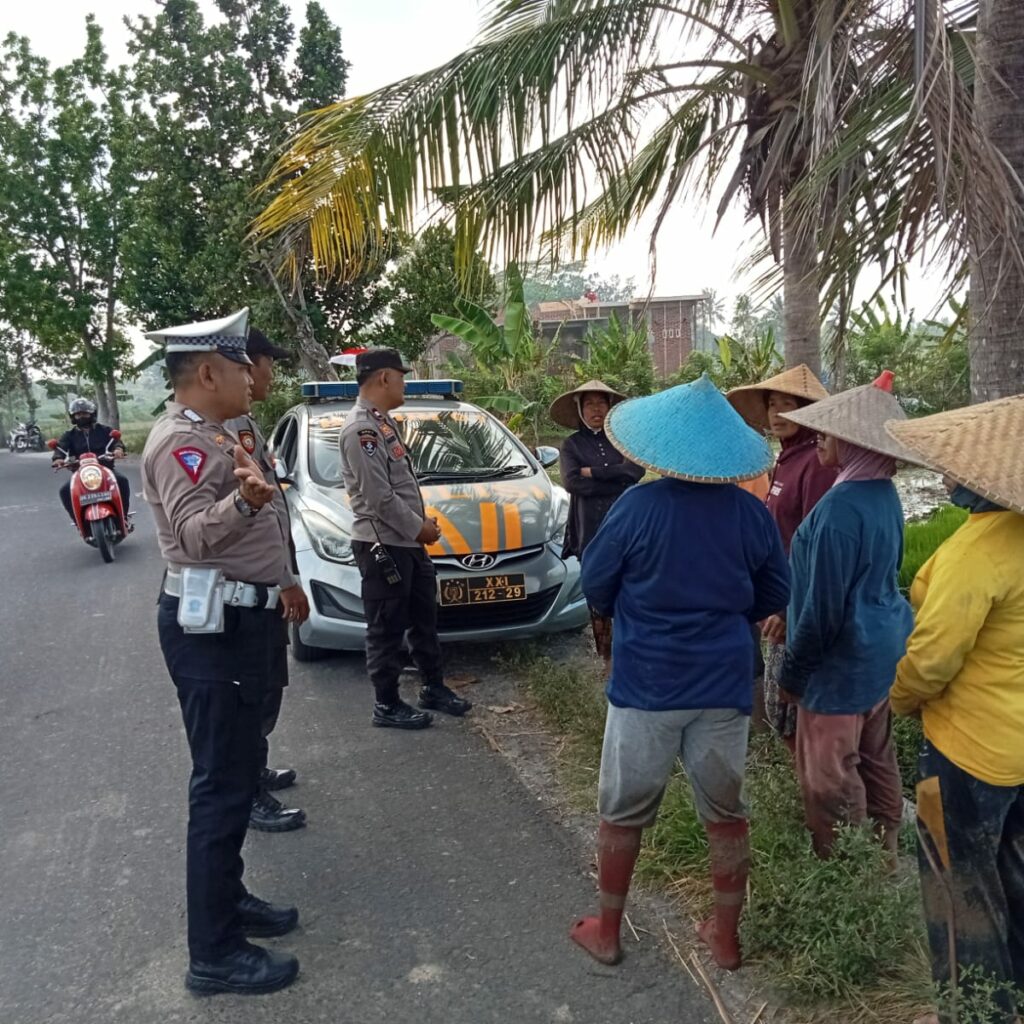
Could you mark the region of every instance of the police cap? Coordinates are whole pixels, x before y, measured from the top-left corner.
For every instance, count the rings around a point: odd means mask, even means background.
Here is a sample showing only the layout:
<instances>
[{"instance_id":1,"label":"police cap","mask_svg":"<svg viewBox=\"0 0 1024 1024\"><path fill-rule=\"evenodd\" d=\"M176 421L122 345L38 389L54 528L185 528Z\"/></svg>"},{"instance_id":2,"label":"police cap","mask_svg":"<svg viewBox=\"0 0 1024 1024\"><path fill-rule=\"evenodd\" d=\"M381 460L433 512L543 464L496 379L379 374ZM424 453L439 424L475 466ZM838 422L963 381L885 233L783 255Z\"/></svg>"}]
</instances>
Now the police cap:
<instances>
[{"instance_id":1,"label":"police cap","mask_svg":"<svg viewBox=\"0 0 1024 1024\"><path fill-rule=\"evenodd\" d=\"M250 326L246 343L246 354L253 359L261 355L270 357L276 361L284 360L290 358L291 354L288 350L273 344L262 331Z\"/></svg>"},{"instance_id":2,"label":"police cap","mask_svg":"<svg viewBox=\"0 0 1024 1024\"><path fill-rule=\"evenodd\" d=\"M412 372L412 367L405 365L399 352L391 348L375 348L359 353L356 357L355 367L357 376L361 377L366 374L385 369L394 369L404 374Z\"/></svg>"}]
</instances>

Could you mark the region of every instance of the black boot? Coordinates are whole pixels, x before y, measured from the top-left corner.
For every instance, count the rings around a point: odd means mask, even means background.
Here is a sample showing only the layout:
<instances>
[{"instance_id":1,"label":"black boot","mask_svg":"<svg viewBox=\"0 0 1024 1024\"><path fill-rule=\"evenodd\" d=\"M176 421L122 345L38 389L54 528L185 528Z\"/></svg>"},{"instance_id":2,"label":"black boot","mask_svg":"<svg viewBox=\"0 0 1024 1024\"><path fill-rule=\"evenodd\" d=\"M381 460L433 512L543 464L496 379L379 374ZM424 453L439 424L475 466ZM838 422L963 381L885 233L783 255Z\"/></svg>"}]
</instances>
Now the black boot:
<instances>
[{"instance_id":1,"label":"black boot","mask_svg":"<svg viewBox=\"0 0 1024 1024\"><path fill-rule=\"evenodd\" d=\"M278 800L262 789L253 802L249 823L251 828L268 832L285 832L303 827L306 823L306 814L301 809L284 807Z\"/></svg>"},{"instance_id":2,"label":"black boot","mask_svg":"<svg viewBox=\"0 0 1024 1024\"><path fill-rule=\"evenodd\" d=\"M457 717L465 715L473 706L471 702L459 696L449 688L441 683L433 686L425 686L420 690L418 703L421 708L439 711Z\"/></svg>"},{"instance_id":3,"label":"black boot","mask_svg":"<svg viewBox=\"0 0 1024 1024\"><path fill-rule=\"evenodd\" d=\"M277 907L247 892L237 906L242 928L246 935L256 937L276 937L284 935L291 931L297 926L299 918L298 910L293 907Z\"/></svg>"},{"instance_id":4,"label":"black boot","mask_svg":"<svg viewBox=\"0 0 1024 1024\"><path fill-rule=\"evenodd\" d=\"M291 786L296 782L296 771L290 768L280 769L265 768L261 770L260 787L265 790L270 791L282 790Z\"/></svg>"},{"instance_id":5,"label":"black boot","mask_svg":"<svg viewBox=\"0 0 1024 1024\"><path fill-rule=\"evenodd\" d=\"M191 960L185 980L186 987L196 993L207 994L222 992L231 992L239 994L261 994L273 992L286 987L294 981L299 972L299 962L295 956L265 949L246 942L239 950L210 961Z\"/></svg>"},{"instance_id":6,"label":"black boot","mask_svg":"<svg viewBox=\"0 0 1024 1024\"><path fill-rule=\"evenodd\" d=\"M421 711L417 711L400 699L391 704L375 703L373 711L372 724L379 727L390 727L411 730L424 729L431 725L433 719L431 715Z\"/></svg>"}]
</instances>

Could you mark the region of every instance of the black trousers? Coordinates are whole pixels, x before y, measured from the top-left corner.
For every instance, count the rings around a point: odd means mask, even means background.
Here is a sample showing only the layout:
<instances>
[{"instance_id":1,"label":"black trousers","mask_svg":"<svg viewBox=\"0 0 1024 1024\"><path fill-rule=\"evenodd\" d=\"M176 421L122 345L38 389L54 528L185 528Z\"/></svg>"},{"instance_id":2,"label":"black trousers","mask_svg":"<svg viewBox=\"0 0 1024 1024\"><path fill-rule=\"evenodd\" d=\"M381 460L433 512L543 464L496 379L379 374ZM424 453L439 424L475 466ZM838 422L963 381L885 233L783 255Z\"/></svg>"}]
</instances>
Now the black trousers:
<instances>
[{"instance_id":1,"label":"black trousers","mask_svg":"<svg viewBox=\"0 0 1024 1024\"><path fill-rule=\"evenodd\" d=\"M954 980L954 961L959 975L958 995L968 1003L956 1014L957 1024L1012 1023L1023 1006L1016 1006L1011 990L1024 991L1024 786L994 786L979 780L954 764L927 741L919 759L920 780L918 787L919 861L925 913L935 983L948 990ZM943 1024L953 1020L952 1006L942 1005L939 1016ZM978 1001L992 1005L979 1008Z\"/></svg>"},{"instance_id":2,"label":"black trousers","mask_svg":"<svg viewBox=\"0 0 1024 1024\"><path fill-rule=\"evenodd\" d=\"M378 703L392 704L399 699L399 677L405 662L403 642L407 634L412 657L426 686L441 685L443 681L443 664L437 632L436 575L433 564L422 547L386 546L401 576L400 583L389 584L373 559L370 542L353 541L353 550L362 578L362 597L367 621L366 650L367 671Z\"/></svg>"},{"instance_id":3,"label":"black trousers","mask_svg":"<svg viewBox=\"0 0 1024 1024\"><path fill-rule=\"evenodd\" d=\"M130 508L130 484L127 478L119 473L113 472L120 491L126 515ZM62 485L59 492L61 501L70 518L74 519L70 493L71 481L70 476Z\"/></svg>"},{"instance_id":4,"label":"black trousers","mask_svg":"<svg viewBox=\"0 0 1024 1024\"><path fill-rule=\"evenodd\" d=\"M260 738L260 750L259 765L261 770L266 769L269 763L269 738L277 724L282 704L283 690L288 681L287 647L281 646L274 654L272 659L268 686L264 695L261 707Z\"/></svg>"},{"instance_id":5,"label":"black trousers","mask_svg":"<svg viewBox=\"0 0 1024 1024\"><path fill-rule=\"evenodd\" d=\"M243 941L236 905L244 893L242 851L260 768L263 701L268 691L269 667L280 631L280 611L225 608L225 632L211 635L186 634L177 623L178 599L161 594L158 613L158 630L165 661L176 689L192 760L186 859L188 942L191 958L209 961L239 948Z\"/></svg>"}]
</instances>

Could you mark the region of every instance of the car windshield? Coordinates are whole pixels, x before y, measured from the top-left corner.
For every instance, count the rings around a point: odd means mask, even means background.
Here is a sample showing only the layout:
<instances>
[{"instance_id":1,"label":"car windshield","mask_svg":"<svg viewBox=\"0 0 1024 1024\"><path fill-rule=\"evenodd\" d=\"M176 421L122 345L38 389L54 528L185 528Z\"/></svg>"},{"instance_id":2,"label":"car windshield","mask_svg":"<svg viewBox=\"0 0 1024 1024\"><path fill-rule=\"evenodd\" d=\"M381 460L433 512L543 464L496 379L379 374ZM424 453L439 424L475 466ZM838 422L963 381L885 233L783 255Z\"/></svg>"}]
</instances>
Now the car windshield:
<instances>
[{"instance_id":1,"label":"car windshield","mask_svg":"<svg viewBox=\"0 0 1024 1024\"><path fill-rule=\"evenodd\" d=\"M533 470L524 451L508 432L483 412L469 410L406 410L392 415L399 425L404 442L409 450L418 477L425 483L458 480L485 480L529 475ZM344 421L343 413L328 413L309 417L309 461L313 478L323 486L343 486L339 454L339 437Z\"/></svg>"}]
</instances>

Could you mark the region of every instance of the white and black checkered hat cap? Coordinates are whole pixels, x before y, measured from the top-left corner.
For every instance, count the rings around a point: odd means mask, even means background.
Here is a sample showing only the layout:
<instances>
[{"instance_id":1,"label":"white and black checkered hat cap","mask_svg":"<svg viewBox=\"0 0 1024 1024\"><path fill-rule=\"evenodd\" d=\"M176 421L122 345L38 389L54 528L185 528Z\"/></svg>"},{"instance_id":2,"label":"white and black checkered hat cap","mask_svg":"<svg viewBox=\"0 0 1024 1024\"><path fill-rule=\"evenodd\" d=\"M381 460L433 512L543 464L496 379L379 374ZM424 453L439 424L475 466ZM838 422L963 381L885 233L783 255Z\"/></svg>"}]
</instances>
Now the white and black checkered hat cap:
<instances>
[{"instance_id":1,"label":"white and black checkered hat cap","mask_svg":"<svg viewBox=\"0 0 1024 1024\"><path fill-rule=\"evenodd\" d=\"M246 350L247 342L249 307L245 307L238 312L222 318L171 327L146 333L148 339L164 346L166 353L215 351L233 361L244 364L252 364Z\"/></svg>"}]
</instances>

